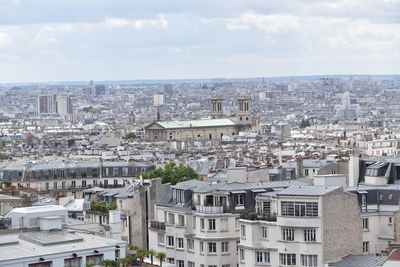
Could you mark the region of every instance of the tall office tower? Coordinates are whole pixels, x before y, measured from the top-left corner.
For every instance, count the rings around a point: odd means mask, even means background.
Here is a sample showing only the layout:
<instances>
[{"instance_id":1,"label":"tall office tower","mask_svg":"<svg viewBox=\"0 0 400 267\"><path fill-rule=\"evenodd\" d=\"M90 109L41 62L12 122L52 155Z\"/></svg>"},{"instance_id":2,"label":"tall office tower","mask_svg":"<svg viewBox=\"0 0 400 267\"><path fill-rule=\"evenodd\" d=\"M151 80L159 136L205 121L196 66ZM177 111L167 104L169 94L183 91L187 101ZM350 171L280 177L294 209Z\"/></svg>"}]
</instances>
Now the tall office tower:
<instances>
[{"instance_id":1,"label":"tall office tower","mask_svg":"<svg viewBox=\"0 0 400 267\"><path fill-rule=\"evenodd\" d=\"M96 85L95 88L95 94L98 95L105 94L105 85Z\"/></svg>"},{"instance_id":2,"label":"tall office tower","mask_svg":"<svg viewBox=\"0 0 400 267\"><path fill-rule=\"evenodd\" d=\"M167 100L168 104L173 97L174 93L174 89L172 84L165 84L164 87L164 93L166 97L166 102Z\"/></svg>"},{"instance_id":3,"label":"tall office tower","mask_svg":"<svg viewBox=\"0 0 400 267\"><path fill-rule=\"evenodd\" d=\"M153 95L153 105L157 107L160 106L164 105L164 94L162 93L157 93Z\"/></svg>"},{"instance_id":4,"label":"tall office tower","mask_svg":"<svg viewBox=\"0 0 400 267\"><path fill-rule=\"evenodd\" d=\"M57 108L58 114L63 115L73 114L72 104L71 99L69 96L61 96L57 98Z\"/></svg>"},{"instance_id":5,"label":"tall office tower","mask_svg":"<svg viewBox=\"0 0 400 267\"><path fill-rule=\"evenodd\" d=\"M38 114L53 114L57 113L57 106L56 95L40 95L42 96L38 96L37 103L37 110Z\"/></svg>"}]
</instances>

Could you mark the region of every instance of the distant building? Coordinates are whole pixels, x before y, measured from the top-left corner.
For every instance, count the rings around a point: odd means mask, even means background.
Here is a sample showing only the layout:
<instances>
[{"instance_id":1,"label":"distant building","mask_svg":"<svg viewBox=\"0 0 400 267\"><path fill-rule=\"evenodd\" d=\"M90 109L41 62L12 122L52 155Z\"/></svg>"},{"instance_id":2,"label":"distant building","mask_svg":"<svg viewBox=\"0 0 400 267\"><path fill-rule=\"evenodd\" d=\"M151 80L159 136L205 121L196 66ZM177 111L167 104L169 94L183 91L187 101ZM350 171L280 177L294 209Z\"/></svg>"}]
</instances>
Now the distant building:
<instances>
[{"instance_id":1,"label":"distant building","mask_svg":"<svg viewBox=\"0 0 400 267\"><path fill-rule=\"evenodd\" d=\"M187 138L203 140L220 140L224 136L238 135L242 131L246 131L251 128L250 107L250 97L240 97L238 100L238 113L235 117L223 118L222 104L223 98L211 98L212 106L212 111L211 115L212 119L183 121L170 121L160 122L158 121L151 123L145 127L146 135L147 140L158 141L178 139L189 139Z\"/></svg>"},{"instance_id":2,"label":"distant building","mask_svg":"<svg viewBox=\"0 0 400 267\"><path fill-rule=\"evenodd\" d=\"M37 97L37 113L40 114L56 114L57 112L57 99L56 95L42 95Z\"/></svg>"},{"instance_id":3,"label":"distant building","mask_svg":"<svg viewBox=\"0 0 400 267\"><path fill-rule=\"evenodd\" d=\"M105 89L105 85L96 85L95 88L95 95L101 95L105 94L106 90Z\"/></svg>"},{"instance_id":4,"label":"distant building","mask_svg":"<svg viewBox=\"0 0 400 267\"><path fill-rule=\"evenodd\" d=\"M172 98L174 93L174 89L172 84L165 84L164 87L164 95L165 93L168 98Z\"/></svg>"},{"instance_id":5,"label":"distant building","mask_svg":"<svg viewBox=\"0 0 400 267\"><path fill-rule=\"evenodd\" d=\"M350 96L350 92L344 92L342 100L342 104L340 105L336 105L335 107L336 113L335 118L342 119L349 119L357 117L360 113L360 109L358 104L351 104Z\"/></svg>"},{"instance_id":6,"label":"distant building","mask_svg":"<svg viewBox=\"0 0 400 267\"><path fill-rule=\"evenodd\" d=\"M158 93L153 95L153 105L157 107L164 105L164 94L162 93Z\"/></svg>"},{"instance_id":7,"label":"distant building","mask_svg":"<svg viewBox=\"0 0 400 267\"><path fill-rule=\"evenodd\" d=\"M73 114L72 104L71 99L69 96L59 96L61 97L57 97L57 108L58 114L62 115L66 115Z\"/></svg>"}]
</instances>

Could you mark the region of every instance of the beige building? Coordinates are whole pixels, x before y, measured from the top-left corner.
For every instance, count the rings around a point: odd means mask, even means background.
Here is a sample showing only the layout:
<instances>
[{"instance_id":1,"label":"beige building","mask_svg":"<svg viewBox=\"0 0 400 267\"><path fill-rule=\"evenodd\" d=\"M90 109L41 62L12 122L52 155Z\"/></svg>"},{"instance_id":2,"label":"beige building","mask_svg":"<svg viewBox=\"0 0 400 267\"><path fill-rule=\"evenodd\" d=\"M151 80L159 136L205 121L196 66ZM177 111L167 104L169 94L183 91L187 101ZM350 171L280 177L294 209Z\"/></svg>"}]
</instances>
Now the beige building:
<instances>
[{"instance_id":1,"label":"beige building","mask_svg":"<svg viewBox=\"0 0 400 267\"><path fill-rule=\"evenodd\" d=\"M161 141L181 139L215 140L219 140L226 136L238 135L242 131L246 131L251 128L250 121L250 97L242 97L238 98L238 113L235 117L224 118L222 105L223 99L219 97L215 97L211 99L212 107L211 119L198 120L178 121L153 122L145 127L146 134L146 138L151 141Z\"/></svg>"}]
</instances>

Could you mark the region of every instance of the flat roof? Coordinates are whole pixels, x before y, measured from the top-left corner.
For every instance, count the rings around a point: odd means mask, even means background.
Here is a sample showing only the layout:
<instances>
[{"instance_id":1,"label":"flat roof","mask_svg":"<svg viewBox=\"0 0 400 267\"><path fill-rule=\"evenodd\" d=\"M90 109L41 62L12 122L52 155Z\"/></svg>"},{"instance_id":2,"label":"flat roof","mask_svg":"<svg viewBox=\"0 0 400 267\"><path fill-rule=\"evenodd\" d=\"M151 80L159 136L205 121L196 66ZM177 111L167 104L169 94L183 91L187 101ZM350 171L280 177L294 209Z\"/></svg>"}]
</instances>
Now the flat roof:
<instances>
[{"instance_id":1,"label":"flat roof","mask_svg":"<svg viewBox=\"0 0 400 267\"><path fill-rule=\"evenodd\" d=\"M123 241L105 238L97 235L78 233L65 231L49 232L39 232L29 232L29 238L21 239L21 233L17 233L4 235L0 235L0 239L4 240L8 240L8 245L1 246L0 261L0 266L2 266L4 261L20 259L22 261L27 258L40 257L46 258L46 256L58 253L64 253L68 252L75 253L79 255L79 251L91 249L97 249L101 253L101 248L119 245L125 246L127 244ZM45 246L39 242L33 242L31 241L37 237L41 237L41 241L43 242L47 240L54 240L63 236L70 242L62 242L54 243L49 246ZM28 233L24 233L25 236Z\"/></svg>"}]
</instances>

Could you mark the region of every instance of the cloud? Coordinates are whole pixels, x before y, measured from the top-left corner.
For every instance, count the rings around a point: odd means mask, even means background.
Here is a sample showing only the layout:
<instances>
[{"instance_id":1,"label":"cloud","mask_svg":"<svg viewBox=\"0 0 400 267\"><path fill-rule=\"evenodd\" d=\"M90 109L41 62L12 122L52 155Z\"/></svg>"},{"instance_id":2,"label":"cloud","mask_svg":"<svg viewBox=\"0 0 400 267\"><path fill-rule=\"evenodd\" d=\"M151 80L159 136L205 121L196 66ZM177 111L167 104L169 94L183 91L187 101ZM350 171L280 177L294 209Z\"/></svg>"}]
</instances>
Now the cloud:
<instances>
[{"instance_id":1,"label":"cloud","mask_svg":"<svg viewBox=\"0 0 400 267\"><path fill-rule=\"evenodd\" d=\"M135 29L137 30L150 29L158 29L167 28L168 24L168 20L166 18L164 14L160 14L154 19L137 19L139 20L119 18L107 17L104 22L104 24L110 27L126 27L130 26Z\"/></svg>"},{"instance_id":2,"label":"cloud","mask_svg":"<svg viewBox=\"0 0 400 267\"><path fill-rule=\"evenodd\" d=\"M0 46L5 45L11 42L11 39L9 35L3 32L0 32Z\"/></svg>"}]
</instances>

